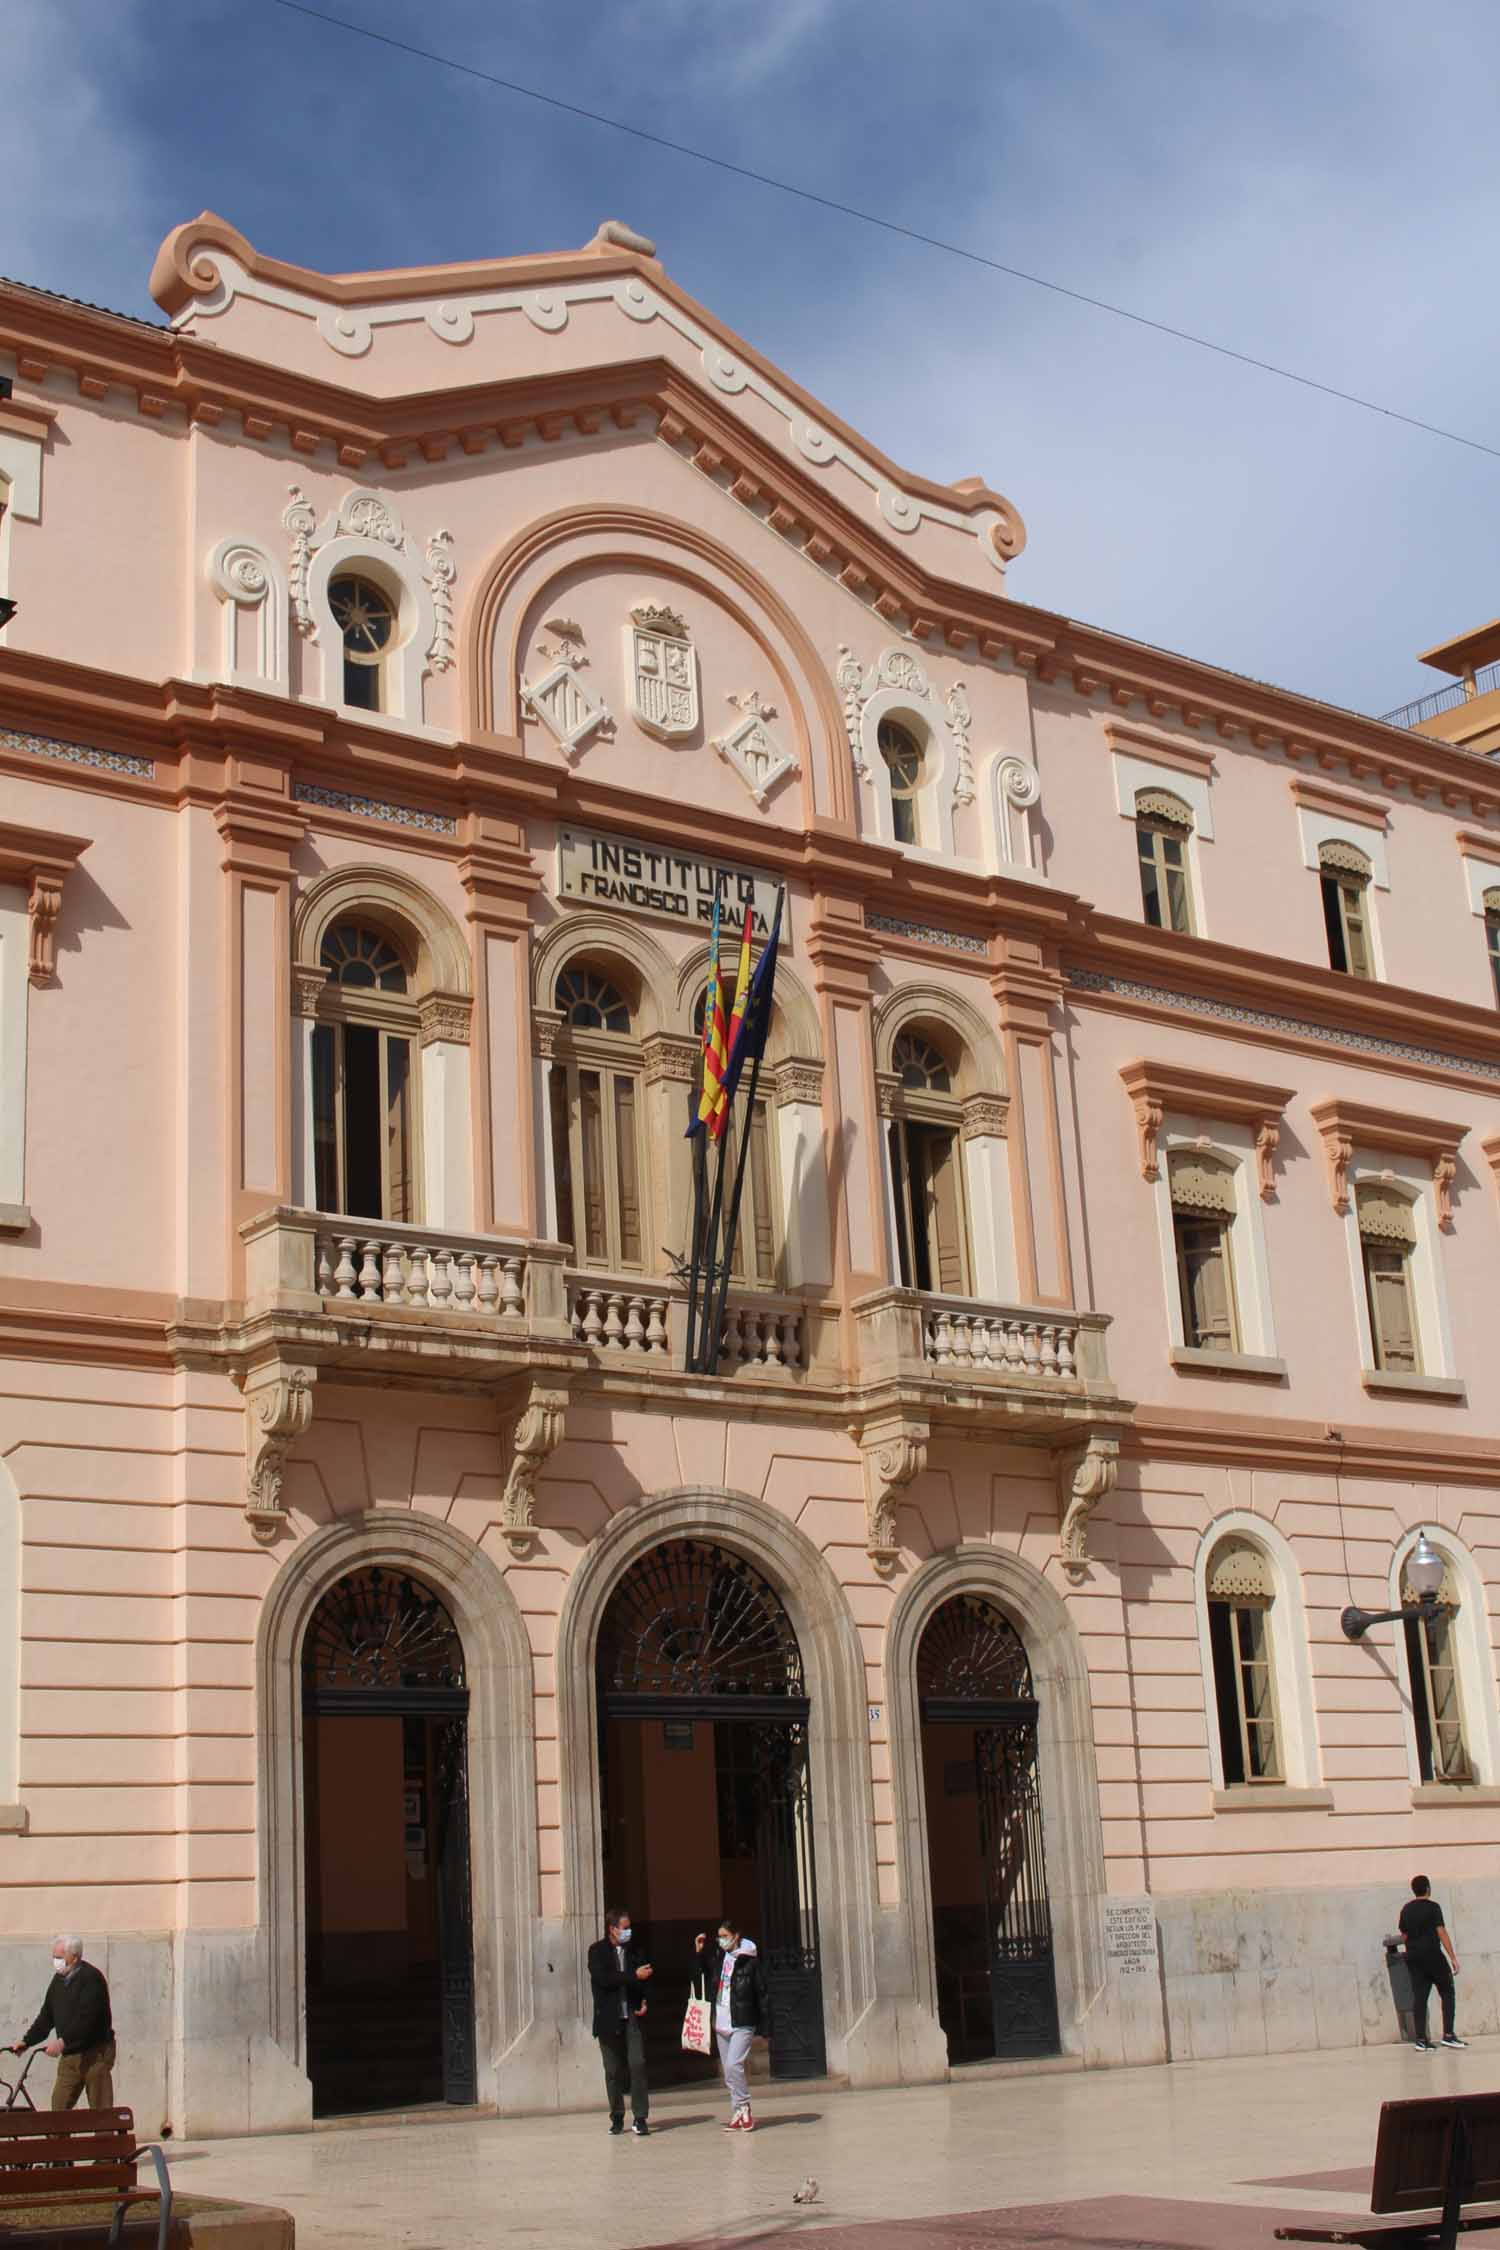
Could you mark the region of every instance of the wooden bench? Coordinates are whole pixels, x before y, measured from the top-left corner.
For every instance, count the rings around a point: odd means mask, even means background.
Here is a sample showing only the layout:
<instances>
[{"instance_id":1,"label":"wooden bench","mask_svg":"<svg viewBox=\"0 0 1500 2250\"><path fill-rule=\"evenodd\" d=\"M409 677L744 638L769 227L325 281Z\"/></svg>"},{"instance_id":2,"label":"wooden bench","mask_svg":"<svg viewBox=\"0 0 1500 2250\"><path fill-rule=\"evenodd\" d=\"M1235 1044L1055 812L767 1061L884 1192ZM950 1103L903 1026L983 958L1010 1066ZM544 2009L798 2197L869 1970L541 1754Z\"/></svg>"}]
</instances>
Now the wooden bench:
<instances>
[{"instance_id":1,"label":"wooden bench","mask_svg":"<svg viewBox=\"0 0 1500 2250\"><path fill-rule=\"evenodd\" d=\"M1471 2206L1500 2204L1500 2093L1428 2097L1385 2102L1380 2110L1371 2197L1371 2214L1397 2215L1384 2223L1345 2220L1324 2226L1280 2226L1274 2231L1280 2240L1379 2246L1432 2244L1436 2250L1454 2250L1459 2233L1500 2228L1500 2208L1483 2212Z\"/></svg>"},{"instance_id":2,"label":"wooden bench","mask_svg":"<svg viewBox=\"0 0 1500 2250\"><path fill-rule=\"evenodd\" d=\"M17 2250L20 2245L52 2245L104 2238L111 2246L119 2242L128 2211L160 2194L157 2250L168 2250L173 2194L161 2149L137 2143L130 2109L51 2111L0 2109L0 2250ZM145 2189L136 2186L139 2157L150 2156L159 2186ZM77 2225L70 2224L74 2206L111 2206L108 2216L102 2207L97 2218L80 2208ZM29 2224L31 2210L41 2206L49 2214L44 2225Z\"/></svg>"}]
</instances>

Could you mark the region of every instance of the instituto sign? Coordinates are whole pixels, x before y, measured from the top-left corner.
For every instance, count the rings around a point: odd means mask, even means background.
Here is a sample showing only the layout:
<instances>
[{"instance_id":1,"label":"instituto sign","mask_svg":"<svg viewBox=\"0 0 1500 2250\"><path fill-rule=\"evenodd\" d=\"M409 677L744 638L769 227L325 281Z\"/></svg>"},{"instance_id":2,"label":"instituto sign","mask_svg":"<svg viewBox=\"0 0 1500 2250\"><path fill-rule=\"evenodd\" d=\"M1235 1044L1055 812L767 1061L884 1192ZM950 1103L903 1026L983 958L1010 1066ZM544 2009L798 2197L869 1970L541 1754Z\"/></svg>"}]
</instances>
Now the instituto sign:
<instances>
[{"instance_id":1,"label":"instituto sign","mask_svg":"<svg viewBox=\"0 0 1500 2250\"><path fill-rule=\"evenodd\" d=\"M611 836L572 826L562 826L558 838L558 895L582 903L613 906L694 926L711 924L715 897L723 899L723 924L728 938L737 932L746 904L752 907L752 930L757 939L769 936L778 886L772 878L735 865L621 836Z\"/></svg>"}]
</instances>

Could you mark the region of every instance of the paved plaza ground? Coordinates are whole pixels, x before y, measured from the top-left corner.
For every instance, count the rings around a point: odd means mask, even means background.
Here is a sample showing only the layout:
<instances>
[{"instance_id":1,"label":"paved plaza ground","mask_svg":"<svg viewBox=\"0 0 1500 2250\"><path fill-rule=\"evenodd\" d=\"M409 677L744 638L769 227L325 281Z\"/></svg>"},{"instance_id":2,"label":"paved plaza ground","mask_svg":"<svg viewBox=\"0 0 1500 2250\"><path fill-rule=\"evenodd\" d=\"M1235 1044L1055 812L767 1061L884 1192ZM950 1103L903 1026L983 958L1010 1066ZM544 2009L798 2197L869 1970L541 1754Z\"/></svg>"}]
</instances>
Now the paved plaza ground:
<instances>
[{"instance_id":1,"label":"paved plaza ground","mask_svg":"<svg viewBox=\"0 0 1500 2250\"><path fill-rule=\"evenodd\" d=\"M1397 2046L1123 2070L962 2079L948 2086L852 2093L820 2087L760 2092L753 2138L721 2132L722 2103L679 2093L657 2105L650 2140L610 2139L604 2115L365 2124L296 2135L181 2145L173 2169L181 2190L283 2206L295 2216L298 2250L491 2250L491 2246L536 2244L547 2250L642 2250L652 2245L805 2243L808 2250L1030 2250L1030 2246L1148 2245L1158 2250L1269 2250L1278 2219L1366 2212L1377 2111L1382 2099L1443 2091L1487 2091L1500 2084L1500 2039L1486 2038L1462 2053L1423 2055ZM820 2183L817 2201L804 2211L791 2198L809 2174Z\"/></svg>"}]
</instances>

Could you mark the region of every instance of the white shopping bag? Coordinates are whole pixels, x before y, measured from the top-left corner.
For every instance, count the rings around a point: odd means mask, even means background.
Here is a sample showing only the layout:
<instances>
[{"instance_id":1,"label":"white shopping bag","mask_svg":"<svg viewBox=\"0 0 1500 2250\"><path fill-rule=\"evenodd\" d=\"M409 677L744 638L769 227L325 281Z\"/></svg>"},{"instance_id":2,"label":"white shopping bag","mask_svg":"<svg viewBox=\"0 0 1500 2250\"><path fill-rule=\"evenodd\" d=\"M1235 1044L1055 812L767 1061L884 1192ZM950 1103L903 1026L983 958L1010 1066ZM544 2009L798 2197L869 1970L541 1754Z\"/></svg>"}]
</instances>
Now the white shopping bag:
<instances>
[{"instance_id":1,"label":"white shopping bag","mask_svg":"<svg viewBox=\"0 0 1500 2250\"><path fill-rule=\"evenodd\" d=\"M705 1987L701 1989L695 1984L688 2000L682 2028L681 2043L683 2048L706 2056L712 2053L712 2034L711 2013Z\"/></svg>"}]
</instances>

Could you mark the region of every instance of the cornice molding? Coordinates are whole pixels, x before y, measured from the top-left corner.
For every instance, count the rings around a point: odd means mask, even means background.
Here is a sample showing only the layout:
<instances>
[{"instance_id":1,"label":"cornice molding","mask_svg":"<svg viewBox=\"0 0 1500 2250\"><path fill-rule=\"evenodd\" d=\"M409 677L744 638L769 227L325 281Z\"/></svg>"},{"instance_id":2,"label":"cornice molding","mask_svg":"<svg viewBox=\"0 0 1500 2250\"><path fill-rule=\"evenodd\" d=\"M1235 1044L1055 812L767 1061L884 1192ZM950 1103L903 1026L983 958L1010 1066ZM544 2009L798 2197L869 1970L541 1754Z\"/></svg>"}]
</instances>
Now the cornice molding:
<instances>
[{"instance_id":1,"label":"cornice molding","mask_svg":"<svg viewBox=\"0 0 1500 2250\"><path fill-rule=\"evenodd\" d=\"M1112 752L1172 767L1210 781L1217 776L1217 762L1214 750L1105 714L1097 714L1097 722Z\"/></svg>"},{"instance_id":2,"label":"cornice molding","mask_svg":"<svg viewBox=\"0 0 1500 2250\"><path fill-rule=\"evenodd\" d=\"M1331 1096L1309 1104L1309 1112L1323 1140L1333 1210L1343 1216L1350 1208L1348 1171L1357 1149L1417 1156L1431 1165L1439 1222L1445 1230L1452 1226L1451 1189L1456 1173L1457 1151L1468 1126L1418 1118L1408 1113Z\"/></svg>"},{"instance_id":3,"label":"cornice molding","mask_svg":"<svg viewBox=\"0 0 1500 2250\"><path fill-rule=\"evenodd\" d=\"M1334 1431L1328 1425L1262 1416L1213 1415L1200 1406L1184 1409L1136 1405L1131 1422L1120 1429L1122 1455L1129 1460L1251 1467L1402 1482L1494 1486L1495 1448L1493 1439L1454 1440L1441 1433L1343 1425Z\"/></svg>"},{"instance_id":4,"label":"cornice molding","mask_svg":"<svg viewBox=\"0 0 1500 2250\"><path fill-rule=\"evenodd\" d=\"M1297 775L1289 776L1289 790L1295 805L1353 821L1364 827L1388 830L1391 824L1389 806L1377 799Z\"/></svg>"},{"instance_id":5,"label":"cornice molding","mask_svg":"<svg viewBox=\"0 0 1500 2250\"><path fill-rule=\"evenodd\" d=\"M1142 1178L1154 1182L1159 1178L1158 1139L1166 1111L1171 1110L1220 1121L1254 1126L1259 1194L1264 1200L1274 1192L1274 1159L1279 1140L1281 1118L1293 1090L1265 1085L1172 1063L1135 1060L1121 1067L1120 1076L1134 1109L1139 1139Z\"/></svg>"}]
</instances>

